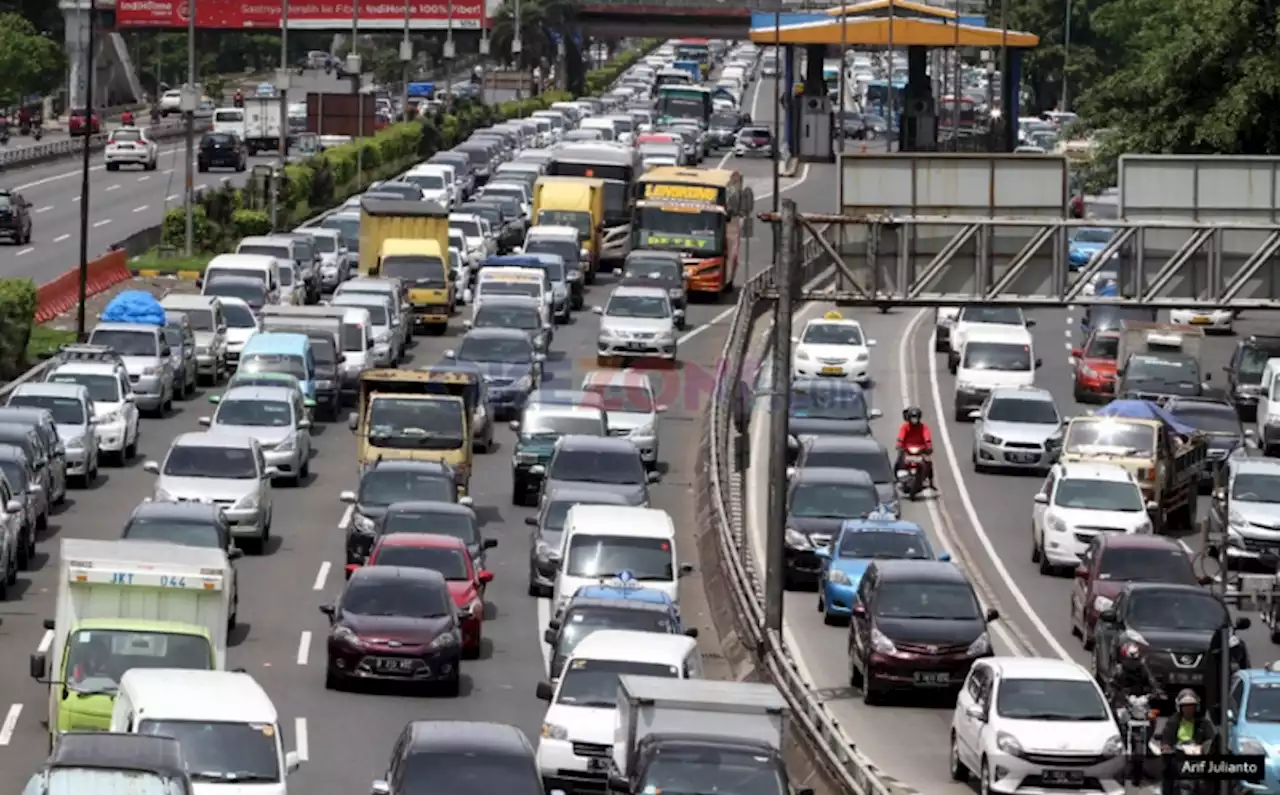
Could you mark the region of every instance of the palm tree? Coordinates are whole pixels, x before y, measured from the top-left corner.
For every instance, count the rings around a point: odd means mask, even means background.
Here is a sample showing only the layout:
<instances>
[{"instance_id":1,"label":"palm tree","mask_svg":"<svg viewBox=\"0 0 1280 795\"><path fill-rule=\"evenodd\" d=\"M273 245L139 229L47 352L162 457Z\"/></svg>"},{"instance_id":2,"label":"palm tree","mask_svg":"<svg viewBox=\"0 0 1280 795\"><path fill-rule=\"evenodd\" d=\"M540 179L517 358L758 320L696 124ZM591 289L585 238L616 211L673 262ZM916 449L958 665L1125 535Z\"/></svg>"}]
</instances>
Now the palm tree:
<instances>
[{"instance_id":1,"label":"palm tree","mask_svg":"<svg viewBox=\"0 0 1280 795\"><path fill-rule=\"evenodd\" d=\"M577 0L520 0L520 34L522 49L517 64L520 68L530 69L541 64L557 63L557 40L565 42L566 52L573 47L572 36L576 28ZM492 49L501 60L518 60L511 57L511 47L514 36L515 16L514 0L505 0L495 17L491 34Z\"/></svg>"}]
</instances>

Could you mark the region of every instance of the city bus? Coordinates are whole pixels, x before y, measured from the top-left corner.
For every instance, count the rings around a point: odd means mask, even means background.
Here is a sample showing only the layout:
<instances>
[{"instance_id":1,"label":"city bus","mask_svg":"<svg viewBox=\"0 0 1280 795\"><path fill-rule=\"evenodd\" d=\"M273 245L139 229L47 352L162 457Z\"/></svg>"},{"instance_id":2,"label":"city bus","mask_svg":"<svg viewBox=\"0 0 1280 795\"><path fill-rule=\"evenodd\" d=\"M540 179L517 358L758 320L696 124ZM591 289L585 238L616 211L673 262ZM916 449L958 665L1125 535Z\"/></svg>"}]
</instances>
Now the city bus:
<instances>
[{"instance_id":1,"label":"city bus","mask_svg":"<svg viewBox=\"0 0 1280 795\"><path fill-rule=\"evenodd\" d=\"M732 287L738 270L743 218L752 208L753 198L749 189L745 188L740 172L721 169L702 169L682 167L659 167L650 170L639 180L640 190L632 221L632 247L679 251L684 255L686 287L691 294L718 296Z\"/></svg>"},{"instance_id":2,"label":"city bus","mask_svg":"<svg viewBox=\"0 0 1280 795\"><path fill-rule=\"evenodd\" d=\"M705 78L710 69L711 55L709 40L702 38L689 38L676 41L675 52L675 60L689 60L696 61L700 64L703 78Z\"/></svg>"},{"instance_id":3,"label":"city bus","mask_svg":"<svg viewBox=\"0 0 1280 795\"><path fill-rule=\"evenodd\" d=\"M865 104L868 109L875 108L882 111L880 115L886 114L890 103L889 83L885 80L872 80L867 83L865 98ZM905 91L906 85L905 81L893 80L893 103L895 110L901 110L905 101Z\"/></svg>"},{"instance_id":4,"label":"city bus","mask_svg":"<svg viewBox=\"0 0 1280 795\"><path fill-rule=\"evenodd\" d=\"M691 119L697 121L701 127L705 129L713 112L713 93L711 89L701 86L681 86L670 85L658 87L655 111L659 123L667 123L680 119Z\"/></svg>"},{"instance_id":5,"label":"city bus","mask_svg":"<svg viewBox=\"0 0 1280 795\"><path fill-rule=\"evenodd\" d=\"M547 166L547 175L596 178L604 181L605 195L604 226L600 255L602 261L619 263L625 259L630 247L630 227L633 207L634 185L643 168L639 151L633 147L603 142L580 142L562 145L555 150Z\"/></svg>"}]
</instances>

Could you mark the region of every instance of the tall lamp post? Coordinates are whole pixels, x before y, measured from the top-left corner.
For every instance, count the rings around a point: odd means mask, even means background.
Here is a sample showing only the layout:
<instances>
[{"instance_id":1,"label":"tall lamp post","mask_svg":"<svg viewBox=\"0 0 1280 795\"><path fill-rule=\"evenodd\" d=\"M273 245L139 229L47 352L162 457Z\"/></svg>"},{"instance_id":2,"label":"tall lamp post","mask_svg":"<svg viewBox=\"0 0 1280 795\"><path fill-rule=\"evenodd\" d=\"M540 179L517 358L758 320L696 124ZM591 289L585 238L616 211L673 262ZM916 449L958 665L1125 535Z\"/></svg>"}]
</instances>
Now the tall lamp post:
<instances>
[{"instance_id":1,"label":"tall lamp post","mask_svg":"<svg viewBox=\"0 0 1280 795\"><path fill-rule=\"evenodd\" d=\"M90 143L94 113L94 105L93 96L95 19L97 10L96 0L90 0L88 24L88 42L86 52L86 88L85 103L88 118L84 132L81 191L78 301L77 314L77 339L82 342L86 340L86 299L89 255L88 250L91 155Z\"/></svg>"},{"instance_id":2,"label":"tall lamp post","mask_svg":"<svg viewBox=\"0 0 1280 795\"><path fill-rule=\"evenodd\" d=\"M404 6L403 37L400 46L399 56L402 63L402 92L401 111L405 121L409 121L409 111L408 107L409 93L408 88L410 76L411 63L414 56L412 43L410 35L411 0L405 0Z\"/></svg>"},{"instance_id":3,"label":"tall lamp post","mask_svg":"<svg viewBox=\"0 0 1280 795\"><path fill-rule=\"evenodd\" d=\"M352 39L351 50L347 60L347 71L353 75L353 92L356 98L357 106L357 188L362 187L363 179L363 142L364 132L362 59L358 52L358 29L360 4L359 0L354 0L353 4L352 27Z\"/></svg>"},{"instance_id":4,"label":"tall lamp post","mask_svg":"<svg viewBox=\"0 0 1280 795\"><path fill-rule=\"evenodd\" d=\"M187 258L194 254L194 193L195 167L193 162L195 155L194 126L195 112L199 99L196 90L195 26L196 10L196 0L187 0L188 29L187 54L187 84L182 92L181 100L185 118L185 187L184 191L185 231L184 251Z\"/></svg>"},{"instance_id":5,"label":"tall lamp post","mask_svg":"<svg viewBox=\"0 0 1280 795\"><path fill-rule=\"evenodd\" d=\"M1064 23L1064 51L1062 71L1061 112L1069 112L1069 102L1068 71L1070 55L1072 11L1072 0L1066 0Z\"/></svg>"}]
</instances>

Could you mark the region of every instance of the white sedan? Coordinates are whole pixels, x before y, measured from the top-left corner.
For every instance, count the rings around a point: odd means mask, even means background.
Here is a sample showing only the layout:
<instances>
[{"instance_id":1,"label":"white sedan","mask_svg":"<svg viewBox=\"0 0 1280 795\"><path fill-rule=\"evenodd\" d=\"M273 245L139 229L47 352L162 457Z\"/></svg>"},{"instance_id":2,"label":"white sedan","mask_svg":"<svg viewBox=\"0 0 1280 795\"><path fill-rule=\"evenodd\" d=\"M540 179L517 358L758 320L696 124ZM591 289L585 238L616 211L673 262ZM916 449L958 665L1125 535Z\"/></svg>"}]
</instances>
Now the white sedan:
<instances>
[{"instance_id":1,"label":"white sedan","mask_svg":"<svg viewBox=\"0 0 1280 795\"><path fill-rule=\"evenodd\" d=\"M156 170L158 162L158 145L150 136L147 128L123 127L111 132L104 152L105 166L108 171L118 171L122 165L139 165L145 170Z\"/></svg>"},{"instance_id":2,"label":"white sedan","mask_svg":"<svg viewBox=\"0 0 1280 795\"><path fill-rule=\"evenodd\" d=\"M1202 327L1207 331L1226 333L1232 333L1235 316L1234 311L1222 309L1173 309L1170 315L1170 322L1175 324L1192 325Z\"/></svg>"},{"instance_id":3,"label":"white sedan","mask_svg":"<svg viewBox=\"0 0 1280 795\"><path fill-rule=\"evenodd\" d=\"M801 335L793 340L795 346L792 367L792 378L825 377L853 380L865 385L870 382L870 348L875 346L876 341L867 339L859 322L843 318L839 312L831 311L822 318L808 322Z\"/></svg>"}]
</instances>

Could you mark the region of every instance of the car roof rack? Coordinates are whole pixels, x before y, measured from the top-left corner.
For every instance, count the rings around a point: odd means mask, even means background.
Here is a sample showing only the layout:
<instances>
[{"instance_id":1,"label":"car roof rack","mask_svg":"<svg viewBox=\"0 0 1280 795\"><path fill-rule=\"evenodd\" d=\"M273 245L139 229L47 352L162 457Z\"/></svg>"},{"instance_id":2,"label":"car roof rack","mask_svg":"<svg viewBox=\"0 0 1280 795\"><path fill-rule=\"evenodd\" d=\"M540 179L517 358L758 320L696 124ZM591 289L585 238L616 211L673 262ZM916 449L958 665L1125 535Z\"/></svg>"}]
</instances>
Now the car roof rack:
<instances>
[{"instance_id":1,"label":"car roof rack","mask_svg":"<svg viewBox=\"0 0 1280 795\"><path fill-rule=\"evenodd\" d=\"M111 346L90 344L72 344L60 346L57 356L58 361L64 363L72 362L89 363L123 364L122 357Z\"/></svg>"}]
</instances>

